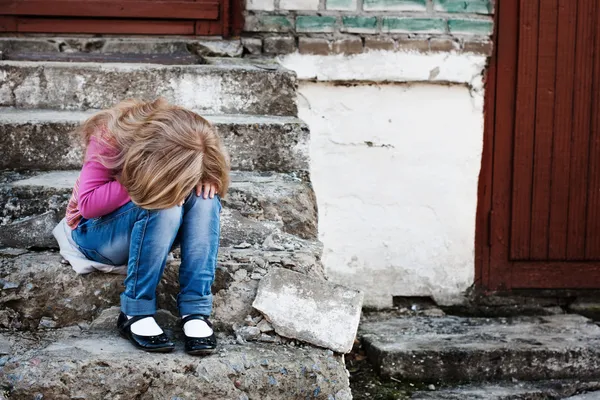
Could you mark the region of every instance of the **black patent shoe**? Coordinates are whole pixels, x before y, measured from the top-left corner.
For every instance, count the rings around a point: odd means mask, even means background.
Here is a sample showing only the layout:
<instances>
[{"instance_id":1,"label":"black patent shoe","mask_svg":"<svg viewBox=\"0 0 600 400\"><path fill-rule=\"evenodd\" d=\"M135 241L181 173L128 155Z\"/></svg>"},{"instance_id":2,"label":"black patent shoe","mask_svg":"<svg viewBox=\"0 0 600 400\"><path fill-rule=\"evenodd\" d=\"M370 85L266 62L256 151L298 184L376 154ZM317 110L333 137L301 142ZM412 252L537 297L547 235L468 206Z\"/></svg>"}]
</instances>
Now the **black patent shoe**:
<instances>
[{"instance_id":1,"label":"black patent shoe","mask_svg":"<svg viewBox=\"0 0 600 400\"><path fill-rule=\"evenodd\" d=\"M210 354L215 351L217 343L216 342L216 338L214 332L208 337L190 337L186 335L184 330L185 346L185 351L191 355L205 355ZM191 314L182 319L181 323L182 331L185 323L191 320L202 320L206 322L208 326L212 329L212 325L207 316L196 314Z\"/></svg>"},{"instance_id":2,"label":"black patent shoe","mask_svg":"<svg viewBox=\"0 0 600 400\"><path fill-rule=\"evenodd\" d=\"M130 319L121 311L117 323L117 327L121 336L127 339L136 347L149 352L158 352L165 353L173 351L175 347L174 345L165 333L154 336L144 336L135 334L131 332L131 325L136 322L144 318L151 317L147 315L141 316L134 316Z\"/></svg>"}]
</instances>

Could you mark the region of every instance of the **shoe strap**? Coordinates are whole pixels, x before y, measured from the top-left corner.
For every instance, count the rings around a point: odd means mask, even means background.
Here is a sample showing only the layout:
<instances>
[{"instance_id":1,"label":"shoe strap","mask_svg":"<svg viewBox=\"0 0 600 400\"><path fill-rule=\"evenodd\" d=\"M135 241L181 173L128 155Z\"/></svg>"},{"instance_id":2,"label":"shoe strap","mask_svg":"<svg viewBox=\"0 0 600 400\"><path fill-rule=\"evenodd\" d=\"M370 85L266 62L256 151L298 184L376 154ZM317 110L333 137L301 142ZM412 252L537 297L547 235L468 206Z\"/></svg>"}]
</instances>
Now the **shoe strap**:
<instances>
[{"instance_id":1,"label":"shoe strap","mask_svg":"<svg viewBox=\"0 0 600 400\"><path fill-rule=\"evenodd\" d=\"M185 325L188 321L195 320L202 320L206 322L208 326L212 329L212 324L209 320L207 316L199 314L191 314L182 319L182 325Z\"/></svg>"},{"instance_id":2,"label":"shoe strap","mask_svg":"<svg viewBox=\"0 0 600 400\"><path fill-rule=\"evenodd\" d=\"M132 324L141 320L149 317L154 318L154 316L152 315L141 315L137 316L133 316L124 323L123 326L125 328L129 328Z\"/></svg>"}]
</instances>

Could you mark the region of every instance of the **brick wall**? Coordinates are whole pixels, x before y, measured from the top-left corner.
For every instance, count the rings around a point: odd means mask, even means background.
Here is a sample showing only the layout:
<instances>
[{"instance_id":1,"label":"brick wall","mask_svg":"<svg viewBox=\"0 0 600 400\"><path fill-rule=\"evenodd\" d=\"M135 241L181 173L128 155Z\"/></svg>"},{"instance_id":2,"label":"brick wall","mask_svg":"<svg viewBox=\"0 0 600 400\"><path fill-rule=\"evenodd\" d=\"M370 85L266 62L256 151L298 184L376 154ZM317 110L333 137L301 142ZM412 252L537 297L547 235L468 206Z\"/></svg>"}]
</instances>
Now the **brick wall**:
<instances>
[{"instance_id":1,"label":"brick wall","mask_svg":"<svg viewBox=\"0 0 600 400\"><path fill-rule=\"evenodd\" d=\"M284 54L297 51L307 54L354 54L372 50L463 51L487 54L491 52L490 37L493 27L494 0L246 0L244 44L245 51L250 54Z\"/></svg>"}]
</instances>

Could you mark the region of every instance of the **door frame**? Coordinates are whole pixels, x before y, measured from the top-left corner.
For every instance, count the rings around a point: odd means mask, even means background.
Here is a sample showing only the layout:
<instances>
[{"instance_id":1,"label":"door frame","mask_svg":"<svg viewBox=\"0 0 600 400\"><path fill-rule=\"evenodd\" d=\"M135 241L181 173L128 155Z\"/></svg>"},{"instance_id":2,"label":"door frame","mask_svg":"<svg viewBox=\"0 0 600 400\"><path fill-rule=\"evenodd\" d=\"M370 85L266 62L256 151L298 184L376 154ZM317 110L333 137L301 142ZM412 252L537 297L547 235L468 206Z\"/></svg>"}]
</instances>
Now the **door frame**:
<instances>
[{"instance_id":1,"label":"door frame","mask_svg":"<svg viewBox=\"0 0 600 400\"><path fill-rule=\"evenodd\" d=\"M521 0L503 0L496 2L493 39L494 49L485 77L484 122L484 135L481 166L478 187L478 199L476 217L475 248L475 287L483 293L502 292L523 289L597 289L600 281L600 266L598 262L574 261L555 262L547 261L511 261L509 257L512 203L513 155L519 44L519 9ZM568 263L569 274L564 273L565 263Z\"/></svg>"}]
</instances>

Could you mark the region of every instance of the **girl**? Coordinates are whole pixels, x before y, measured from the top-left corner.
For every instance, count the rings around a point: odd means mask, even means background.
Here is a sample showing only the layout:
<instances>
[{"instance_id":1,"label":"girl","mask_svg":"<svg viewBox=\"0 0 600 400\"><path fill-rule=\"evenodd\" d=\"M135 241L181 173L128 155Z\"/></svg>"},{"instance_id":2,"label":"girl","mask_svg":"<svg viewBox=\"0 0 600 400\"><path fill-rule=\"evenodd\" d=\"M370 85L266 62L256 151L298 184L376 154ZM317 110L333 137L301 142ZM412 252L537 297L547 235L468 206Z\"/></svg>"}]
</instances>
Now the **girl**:
<instances>
[{"instance_id":1,"label":"girl","mask_svg":"<svg viewBox=\"0 0 600 400\"><path fill-rule=\"evenodd\" d=\"M168 254L174 245L181 245L180 292L177 299L185 338L185 350L191 354L202 354L215 350L216 340L209 318L212 308L211 286L214 280L220 231L220 197L226 194L229 182L229 162L221 141L211 125L197 114L160 99L149 103L131 100L94 115L81 126L80 132L87 146L84 164L70 200L64 222L70 229L70 239L88 260L113 266L127 264L125 289L121 296L121 311L117 324L120 334L145 351L170 352L175 346L155 321L157 286L164 270Z\"/></svg>"}]
</instances>

